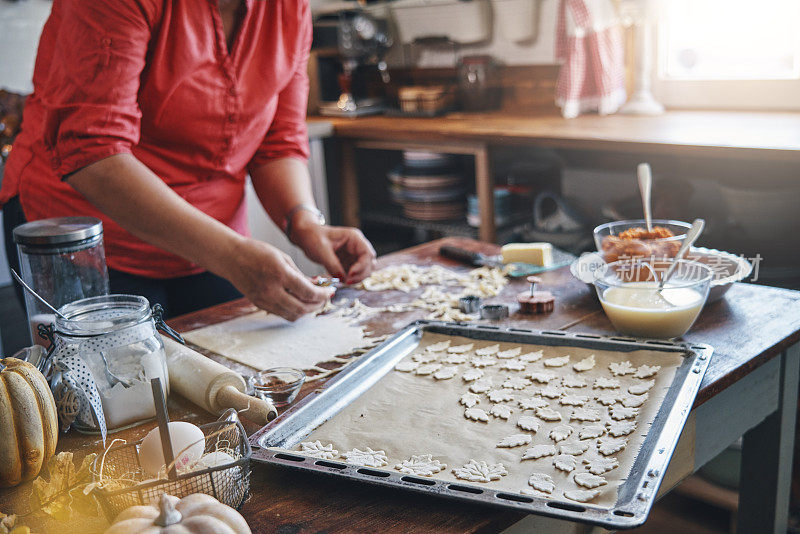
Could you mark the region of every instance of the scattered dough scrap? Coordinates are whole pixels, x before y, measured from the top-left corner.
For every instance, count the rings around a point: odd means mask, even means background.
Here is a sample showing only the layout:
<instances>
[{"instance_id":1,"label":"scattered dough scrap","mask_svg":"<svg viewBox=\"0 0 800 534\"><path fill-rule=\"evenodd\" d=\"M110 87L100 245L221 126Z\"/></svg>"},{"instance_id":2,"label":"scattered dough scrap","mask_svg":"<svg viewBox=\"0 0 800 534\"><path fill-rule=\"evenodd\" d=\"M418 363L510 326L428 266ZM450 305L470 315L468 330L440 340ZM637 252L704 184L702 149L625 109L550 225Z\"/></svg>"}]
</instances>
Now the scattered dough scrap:
<instances>
[{"instance_id":1,"label":"scattered dough scrap","mask_svg":"<svg viewBox=\"0 0 800 534\"><path fill-rule=\"evenodd\" d=\"M660 370L661 366L655 366L641 365L636 371L633 376L635 378L643 379L652 377Z\"/></svg>"},{"instance_id":2,"label":"scattered dough scrap","mask_svg":"<svg viewBox=\"0 0 800 534\"><path fill-rule=\"evenodd\" d=\"M478 368L482 368L494 365L498 362L496 359L490 356L479 356L472 358L471 362L474 367Z\"/></svg>"},{"instance_id":3,"label":"scattered dough scrap","mask_svg":"<svg viewBox=\"0 0 800 534\"><path fill-rule=\"evenodd\" d=\"M437 360L439 355L434 353L414 353L411 357L414 361L421 364L425 364L433 362Z\"/></svg>"},{"instance_id":4,"label":"scattered dough scrap","mask_svg":"<svg viewBox=\"0 0 800 534\"><path fill-rule=\"evenodd\" d=\"M623 421L621 422L608 422L608 433L613 437L617 437L626 436L630 434L634 431L637 426L635 422L631 421Z\"/></svg>"},{"instance_id":5,"label":"scattered dough scrap","mask_svg":"<svg viewBox=\"0 0 800 534\"><path fill-rule=\"evenodd\" d=\"M487 393L487 396L491 402L496 403L514 401L514 396L505 389L495 389L497 390L492 390Z\"/></svg>"},{"instance_id":6,"label":"scattered dough scrap","mask_svg":"<svg viewBox=\"0 0 800 534\"><path fill-rule=\"evenodd\" d=\"M632 365L630 361L624 361L622 362L613 362L609 364L609 369L614 376L622 376L630 374L635 372L636 368Z\"/></svg>"},{"instance_id":7,"label":"scattered dough scrap","mask_svg":"<svg viewBox=\"0 0 800 534\"><path fill-rule=\"evenodd\" d=\"M474 344L472 343L465 344L456 346L451 346L447 348L447 352L453 354L462 354L468 352L473 348Z\"/></svg>"},{"instance_id":8,"label":"scattered dough scrap","mask_svg":"<svg viewBox=\"0 0 800 534\"><path fill-rule=\"evenodd\" d=\"M549 382L557 377L557 375L553 373L545 372L531 372L525 376L530 379L541 384L548 384Z\"/></svg>"},{"instance_id":9,"label":"scattered dough scrap","mask_svg":"<svg viewBox=\"0 0 800 534\"><path fill-rule=\"evenodd\" d=\"M395 366L395 370L402 372L410 372L415 371L419 367L420 363L410 360L405 360L400 362Z\"/></svg>"},{"instance_id":10,"label":"scattered dough scrap","mask_svg":"<svg viewBox=\"0 0 800 534\"><path fill-rule=\"evenodd\" d=\"M521 459L521 460L534 459L538 459L543 457L552 456L556 455L556 450L555 446L548 444L539 444L525 450Z\"/></svg>"},{"instance_id":11,"label":"scattered dough scrap","mask_svg":"<svg viewBox=\"0 0 800 534\"><path fill-rule=\"evenodd\" d=\"M545 421L550 422L557 422L562 420L562 417L560 413L548 407L540 407L535 410L536 416Z\"/></svg>"},{"instance_id":12,"label":"scattered dough scrap","mask_svg":"<svg viewBox=\"0 0 800 534\"><path fill-rule=\"evenodd\" d=\"M605 456L609 456L623 450L627 444L627 439L623 438L599 438L597 447L599 452Z\"/></svg>"},{"instance_id":13,"label":"scattered dough scrap","mask_svg":"<svg viewBox=\"0 0 800 534\"><path fill-rule=\"evenodd\" d=\"M494 344L496 345L492 345L477 349L475 352L478 356L488 356L496 354L500 348L499 344Z\"/></svg>"},{"instance_id":14,"label":"scattered dough scrap","mask_svg":"<svg viewBox=\"0 0 800 534\"><path fill-rule=\"evenodd\" d=\"M487 413L482 409L473 407L470 407L465 410L464 415L466 418L474 421L487 422L489 421L489 417Z\"/></svg>"},{"instance_id":15,"label":"scattered dough scrap","mask_svg":"<svg viewBox=\"0 0 800 534\"><path fill-rule=\"evenodd\" d=\"M526 367L525 363L518 360L507 360L500 365L500 369L504 370L515 371L524 371Z\"/></svg>"},{"instance_id":16,"label":"scattered dough scrap","mask_svg":"<svg viewBox=\"0 0 800 534\"><path fill-rule=\"evenodd\" d=\"M617 458L613 457L608 458L598 457L597 458L585 459L583 461L587 466L587 471L595 475L601 475L618 467L619 465Z\"/></svg>"},{"instance_id":17,"label":"scattered dough scrap","mask_svg":"<svg viewBox=\"0 0 800 534\"><path fill-rule=\"evenodd\" d=\"M551 358L543 360L544 367L561 367L569 363L570 357L569 355L564 356Z\"/></svg>"},{"instance_id":18,"label":"scattered dough scrap","mask_svg":"<svg viewBox=\"0 0 800 534\"><path fill-rule=\"evenodd\" d=\"M338 457L339 452L333 448L333 444L324 445L318 440L311 442L301 442L301 449L299 452L306 456L326 460L330 460Z\"/></svg>"},{"instance_id":19,"label":"scattered dough scrap","mask_svg":"<svg viewBox=\"0 0 800 534\"><path fill-rule=\"evenodd\" d=\"M617 392L609 391L604 391L596 396L596 400L601 404L605 406L609 406L623 400L623 395Z\"/></svg>"},{"instance_id":20,"label":"scattered dough scrap","mask_svg":"<svg viewBox=\"0 0 800 534\"><path fill-rule=\"evenodd\" d=\"M618 406L612 406L609 410L609 414L612 419L619 421L629 419L633 419L639 414L639 410L635 408L630 408Z\"/></svg>"},{"instance_id":21,"label":"scattered dough scrap","mask_svg":"<svg viewBox=\"0 0 800 534\"><path fill-rule=\"evenodd\" d=\"M591 439L600 437L605 434L605 430L602 426L596 425L590 425L582 428L579 432L579 439L583 440L586 439Z\"/></svg>"},{"instance_id":22,"label":"scattered dough scrap","mask_svg":"<svg viewBox=\"0 0 800 534\"><path fill-rule=\"evenodd\" d=\"M607 480L603 477L583 472L585 473L576 473L574 476L574 480L576 484L585 488L589 489L593 489L607 484Z\"/></svg>"},{"instance_id":23,"label":"scattered dough scrap","mask_svg":"<svg viewBox=\"0 0 800 534\"><path fill-rule=\"evenodd\" d=\"M515 376L508 377L502 384L503 389L504 388L516 390L522 390L531 384L529 380L523 377Z\"/></svg>"},{"instance_id":24,"label":"scattered dough scrap","mask_svg":"<svg viewBox=\"0 0 800 534\"><path fill-rule=\"evenodd\" d=\"M596 364L595 355L590 355L590 356L579 361L573 365L573 369L577 372L581 372L588 371L594 368Z\"/></svg>"},{"instance_id":25,"label":"scattered dough scrap","mask_svg":"<svg viewBox=\"0 0 800 534\"><path fill-rule=\"evenodd\" d=\"M532 473L528 480L528 484L535 489L542 492L550 494L554 491L555 485L552 479L549 475L542 473Z\"/></svg>"},{"instance_id":26,"label":"scattered dough scrap","mask_svg":"<svg viewBox=\"0 0 800 534\"><path fill-rule=\"evenodd\" d=\"M538 431L540 424L536 418L532 416L521 416L517 422L517 426L524 430L534 432Z\"/></svg>"},{"instance_id":27,"label":"scattered dough scrap","mask_svg":"<svg viewBox=\"0 0 800 534\"><path fill-rule=\"evenodd\" d=\"M478 379L482 378L484 375L484 371L477 369L467 369L462 375L462 379L466 382L471 382Z\"/></svg>"},{"instance_id":28,"label":"scattered dough scrap","mask_svg":"<svg viewBox=\"0 0 800 534\"><path fill-rule=\"evenodd\" d=\"M557 443L566 440L573 432L573 428L569 425L559 425L550 430L549 436L553 441Z\"/></svg>"},{"instance_id":29,"label":"scattered dough scrap","mask_svg":"<svg viewBox=\"0 0 800 534\"><path fill-rule=\"evenodd\" d=\"M510 359L520 355L522 350L521 346L504 351L500 351L496 353L497 358L506 359Z\"/></svg>"},{"instance_id":30,"label":"scattered dough scrap","mask_svg":"<svg viewBox=\"0 0 800 534\"><path fill-rule=\"evenodd\" d=\"M459 403L469 408L473 407L481 401L479 395L469 392L465 392L467 393L462 394L459 400Z\"/></svg>"},{"instance_id":31,"label":"scattered dough scrap","mask_svg":"<svg viewBox=\"0 0 800 534\"><path fill-rule=\"evenodd\" d=\"M427 364L423 364L419 366L416 370L416 375L430 375L442 368L442 365L438 363L429 363Z\"/></svg>"},{"instance_id":32,"label":"scattered dough scrap","mask_svg":"<svg viewBox=\"0 0 800 534\"><path fill-rule=\"evenodd\" d=\"M577 458L571 455L567 454L560 454L555 456L553 460L553 464L556 469L563 471L568 473L576 469L578 463Z\"/></svg>"},{"instance_id":33,"label":"scattered dough scrap","mask_svg":"<svg viewBox=\"0 0 800 534\"><path fill-rule=\"evenodd\" d=\"M490 414L495 417L500 418L507 420L513 412L512 408L506 405L500 404L494 404L490 410Z\"/></svg>"},{"instance_id":34,"label":"scattered dough scrap","mask_svg":"<svg viewBox=\"0 0 800 534\"><path fill-rule=\"evenodd\" d=\"M622 400L622 406L629 408L638 408L642 406L647 401L649 394L643 394L645 395L627 397Z\"/></svg>"},{"instance_id":35,"label":"scattered dough scrap","mask_svg":"<svg viewBox=\"0 0 800 534\"><path fill-rule=\"evenodd\" d=\"M454 468L452 471L457 478L474 482L483 482L487 483L494 480L498 480L503 476L509 474L502 463L494 464L488 464L484 461L477 461L472 459L461 468Z\"/></svg>"},{"instance_id":36,"label":"scattered dough scrap","mask_svg":"<svg viewBox=\"0 0 800 534\"><path fill-rule=\"evenodd\" d=\"M347 463L368 467L381 467L388 464L388 459L384 450L380 450L376 451L367 446L365 451L362 451L356 448L342 454Z\"/></svg>"},{"instance_id":37,"label":"scattered dough scrap","mask_svg":"<svg viewBox=\"0 0 800 534\"><path fill-rule=\"evenodd\" d=\"M589 401L589 397L585 395L566 395L558 400L560 404L566 406L582 406Z\"/></svg>"},{"instance_id":38,"label":"scattered dough scrap","mask_svg":"<svg viewBox=\"0 0 800 534\"><path fill-rule=\"evenodd\" d=\"M438 460L432 458L431 454L424 454L422 455L412 455L410 459L404 461L399 464L395 465L395 469L403 473L413 475L430 477L437 473L446 469L447 465L442 463Z\"/></svg>"},{"instance_id":39,"label":"scattered dough scrap","mask_svg":"<svg viewBox=\"0 0 800 534\"><path fill-rule=\"evenodd\" d=\"M596 489L587 489L585 490L568 490L563 492L564 497L571 500L582 503L587 502L593 499L599 495L600 491Z\"/></svg>"},{"instance_id":40,"label":"scattered dough scrap","mask_svg":"<svg viewBox=\"0 0 800 534\"><path fill-rule=\"evenodd\" d=\"M424 349L428 352L431 352L435 353L444 351L450 347L451 342L450 340L446 340L441 342L429 345Z\"/></svg>"},{"instance_id":41,"label":"scattered dough scrap","mask_svg":"<svg viewBox=\"0 0 800 534\"><path fill-rule=\"evenodd\" d=\"M518 358L522 361L528 363L532 363L537 361L543 357L543 351L538 351L528 353L523 354Z\"/></svg>"},{"instance_id":42,"label":"scattered dough scrap","mask_svg":"<svg viewBox=\"0 0 800 534\"><path fill-rule=\"evenodd\" d=\"M466 363L467 359L466 355L462 354L448 354L442 361L448 364L452 364L456 365Z\"/></svg>"},{"instance_id":43,"label":"scattered dough scrap","mask_svg":"<svg viewBox=\"0 0 800 534\"><path fill-rule=\"evenodd\" d=\"M532 440L531 436L527 434L513 434L502 439L497 445L498 448L512 448L524 445L530 444Z\"/></svg>"},{"instance_id":44,"label":"scattered dough scrap","mask_svg":"<svg viewBox=\"0 0 800 534\"><path fill-rule=\"evenodd\" d=\"M582 388L587 386L588 384L583 378L570 375L568 375L563 378L561 383L563 387L574 388Z\"/></svg>"},{"instance_id":45,"label":"scattered dough scrap","mask_svg":"<svg viewBox=\"0 0 800 534\"><path fill-rule=\"evenodd\" d=\"M589 443L585 442L572 442L568 443L564 443L559 446L559 452L562 454L566 454L574 456L578 456L586 452L589 447Z\"/></svg>"},{"instance_id":46,"label":"scattered dough scrap","mask_svg":"<svg viewBox=\"0 0 800 534\"><path fill-rule=\"evenodd\" d=\"M582 407L578 407L572 411L570 416L570 420L581 421L593 422L600 421L601 417L599 410L588 408Z\"/></svg>"},{"instance_id":47,"label":"scattered dough scrap","mask_svg":"<svg viewBox=\"0 0 800 534\"><path fill-rule=\"evenodd\" d=\"M457 374L458 370L458 366L445 366L438 370L433 373L433 377L438 380L444 380L453 378Z\"/></svg>"},{"instance_id":48,"label":"scattered dough scrap","mask_svg":"<svg viewBox=\"0 0 800 534\"><path fill-rule=\"evenodd\" d=\"M560 398L563 392L561 388L554 386L547 386L537 390L536 394L546 398L555 399Z\"/></svg>"},{"instance_id":49,"label":"scattered dough scrap","mask_svg":"<svg viewBox=\"0 0 800 534\"><path fill-rule=\"evenodd\" d=\"M593 385L593 389L616 389L620 387L620 383L617 379L602 377L597 377Z\"/></svg>"},{"instance_id":50,"label":"scattered dough scrap","mask_svg":"<svg viewBox=\"0 0 800 534\"><path fill-rule=\"evenodd\" d=\"M654 380L650 380L642 383L633 385L628 388L628 392L633 395L642 395L646 393L654 386L655 382Z\"/></svg>"},{"instance_id":51,"label":"scattered dough scrap","mask_svg":"<svg viewBox=\"0 0 800 534\"><path fill-rule=\"evenodd\" d=\"M469 390L474 393L485 393L492 388L492 380L489 378L482 378L482 379L475 381L469 386Z\"/></svg>"}]
</instances>

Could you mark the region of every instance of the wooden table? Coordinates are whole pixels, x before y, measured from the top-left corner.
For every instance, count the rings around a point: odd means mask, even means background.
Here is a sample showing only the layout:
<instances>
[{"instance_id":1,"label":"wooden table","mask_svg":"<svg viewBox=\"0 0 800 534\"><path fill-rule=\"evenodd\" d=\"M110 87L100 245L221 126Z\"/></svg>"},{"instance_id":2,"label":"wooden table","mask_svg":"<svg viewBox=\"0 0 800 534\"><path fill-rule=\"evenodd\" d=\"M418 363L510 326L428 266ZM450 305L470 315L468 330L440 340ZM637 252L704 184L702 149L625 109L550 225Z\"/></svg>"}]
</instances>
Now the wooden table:
<instances>
[{"instance_id":1,"label":"wooden table","mask_svg":"<svg viewBox=\"0 0 800 534\"><path fill-rule=\"evenodd\" d=\"M704 158L724 161L768 162L772 165L796 165L800 160L800 112L783 113L708 111L669 111L659 116L612 115L608 116L588 115L569 120L557 115L531 116L514 116L507 113L455 113L431 119L375 116L358 118L325 118L320 120L333 123L334 133L340 142L341 162L340 171L343 221L346 225L360 227L359 200L359 179L356 169L356 149L403 150L420 150L468 155L474 157L475 187L480 213L480 240L494 243L496 235L493 196L494 187L490 155L491 146L532 146L563 150L577 150L598 154L621 153L644 157Z\"/></svg>"},{"instance_id":2,"label":"wooden table","mask_svg":"<svg viewBox=\"0 0 800 534\"><path fill-rule=\"evenodd\" d=\"M706 307L686 340L708 343L716 350L664 481L662 493L718 454L738 437L744 435L739 522L740 532L785 532L800 360L800 293L787 290L737 283L722 300ZM254 532L495 532L502 531L585 532L588 528L567 522L411 494L254 464L251 483L251 496L241 510ZM607 334L613 332L591 289L571 276L567 267L542 274L543 285L557 296L556 312L533 318L515 313L503 324L545 330L563 329ZM381 257L380 266L402 263L455 265L437 255L438 247L445 242L484 252L496 252L497 247L469 240L445 239ZM247 301L236 301L172 320L170 324L183 331L226 320L254 310ZM171 396L171 418L203 423L214 418L176 396ZM102 449L97 439L70 432L59 441L59 450L75 450L77 455ZM0 511L21 511L27 509L26 486L17 489L0 491ZM383 316L368 324L375 333L388 331L398 318ZM524 284L516 281L494 301L511 303ZM359 294L367 305L377 305L393 297L385 293ZM154 425L148 424L120 434L125 439L139 439ZM102 530L102 521L80 521L86 532ZM247 370L214 354L210 357L243 371ZM339 291L343 296L354 297L358 292L348 289ZM29 524L47 526L46 522L30 519ZM307 385L302 392L306 394L317 385ZM247 425L248 433L257 429Z\"/></svg>"}]
</instances>

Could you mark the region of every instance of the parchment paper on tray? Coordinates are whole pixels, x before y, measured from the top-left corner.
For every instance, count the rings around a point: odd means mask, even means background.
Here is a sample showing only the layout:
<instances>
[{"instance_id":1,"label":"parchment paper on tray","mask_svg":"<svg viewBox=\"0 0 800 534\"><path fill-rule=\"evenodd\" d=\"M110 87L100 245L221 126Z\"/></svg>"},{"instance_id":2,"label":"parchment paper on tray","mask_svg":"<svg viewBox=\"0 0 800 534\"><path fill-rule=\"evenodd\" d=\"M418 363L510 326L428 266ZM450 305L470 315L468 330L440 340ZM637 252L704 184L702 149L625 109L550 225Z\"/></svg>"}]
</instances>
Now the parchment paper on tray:
<instances>
[{"instance_id":1,"label":"parchment paper on tray","mask_svg":"<svg viewBox=\"0 0 800 534\"><path fill-rule=\"evenodd\" d=\"M575 474L581 482L598 480L586 476L594 465L615 457L620 466L600 473L605 483L586 504L612 508L617 500L617 488L627 478L642 443L683 359L682 354L642 350L625 353L582 348L523 345L516 343L496 343L425 332L418 349L401 361L398 368L412 371L390 371L379 382L304 439L304 443L318 441L337 450L341 461L364 462L358 454L346 456L353 449L385 451L385 464L369 466L390 470L398 468L414 456L429 455L447 468L431 475L435 479L480 485L518 494L524 493L568 502L563 493L588 489L576 483ZM457 476L455 471L473 461L491 466L502 465L508 473L485 482ZM476 407L488 415L488 421L468 419L464 414L468 407L460 400L477 382L491 382L490 389L472 388ZM558 414L560 421L548 421L537 416L537 409L525 409L538 403L527 399L538 399ZM537 445L553 445L556 454L523 461L526 451ZM448 344L452 347L474 344L474 348L464 354L464 363L446 350L432 352L425 347L441 348ZM530 485L532 475L547 475L555 485L548 494ZM635 430L627 435L609 436L613 424L635 422ZM437 379L429 370L438 366L458 369L452 378ZM628 440L621 451L603 455L600 444ZM572 366L594 354L595 366L579 373ZM603 436L580 439L582 429L600 426ZM520 427L520 417L533 418L539 429L534 431ZM644 396L629 393L630 386L647 387L652 379L654 383ZM480 368L483 377L467 383L464 372ZM507 419L491 410L501 404L512 411ZM531 440L506 441L506 446L497 446L507 437L526 434ZM597 421L575 419L576 412L580 418L600 414ZM608 366L630 361L630 365L614 366L615 375ZM639 404L646 398L640 407L628 408L621 403ZM570 360L562 366L549 366L560 363L567 354ZM568 437L558 441L560 431L569 433ZM522 382L511 377L525 378L528 383L521 388ZM598 387L602 384L619 384L613 387ZM616 395L620 399L605 406ZM651 367L659 369L651 375Z\"/></svg>"}]
</instances>

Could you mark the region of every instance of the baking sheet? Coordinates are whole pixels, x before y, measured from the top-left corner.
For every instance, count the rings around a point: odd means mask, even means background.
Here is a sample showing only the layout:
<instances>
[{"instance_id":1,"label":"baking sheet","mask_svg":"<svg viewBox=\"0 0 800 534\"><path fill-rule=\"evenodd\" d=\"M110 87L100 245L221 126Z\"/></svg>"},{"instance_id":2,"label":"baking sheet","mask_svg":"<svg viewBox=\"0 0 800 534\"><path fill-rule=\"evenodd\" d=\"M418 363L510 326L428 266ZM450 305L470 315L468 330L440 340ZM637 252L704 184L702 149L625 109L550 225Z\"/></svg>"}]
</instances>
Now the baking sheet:
<instances>
[{"instance_id":1,"label":"baking sheet","mask_svg":"<svg viewBox=\"0 0 800 534\"><path fill-rule=\"evenodd\" d=\"M483 326L448 325L424 322L406 329L366 356L315 398L306 400L253 438L263 446L290 449L302 441L319 439L324 443L332 443L339 452L368 447L385 450L390 460L381 476L373 475L380 470L349 467L338 469L288 454L261 449L253 458L305 468L322 468L343 476L394 485L408 482L392 467L412 454L429 454L449 464L446 470L425 481L429 485L414 489L486 502L618 528L634 527L645 519L668 458L672 452L710 356L710 347L585 336L559 332L543 333ZM576 489L571 475L543 470L541 466L552 465L552 458L519 462L523 448L503 449L494 446L505 435L525 433L514 425L521 412L518 408L508 421L493 418L488 424L467 421L457 399L467 388L459 377L435 383L433 379L391 371L395 364L423 345L456 335L485 340L475 345L499 341L504 349L524 344L523 353L542 349L546 358L570 353L571 364L593 353L598 360L594 369L583 374L590 384L596 376L608 376L608 362L628 360L635 365L659 363L662 367L639 418L640 423L624 451L617 455L621 466L603 475L610 481L596 501L584 504L569 501L560 496L563 489ZM510 475L489 484L471 483L454 478L451 469L462 465L471 459L505 463ZM558 486L552 497L525 496L520 494L532 472L545 472L551 475ZM567 422L571 407L558 407L564 422L542 424L531 444L552 443L546 435L553 426ZM479 494L451 489L465 486L478 488ZM486 368L487 374L509 375L492 367ZM540 370L541 360L528 369ZM359 391L347 392L338 388L352 387ZM572 422L576 432L583 424ZM652 421L654 432L645 432ZM620 378L625 386L630 379Z\"/></svg>"}]
</instances>

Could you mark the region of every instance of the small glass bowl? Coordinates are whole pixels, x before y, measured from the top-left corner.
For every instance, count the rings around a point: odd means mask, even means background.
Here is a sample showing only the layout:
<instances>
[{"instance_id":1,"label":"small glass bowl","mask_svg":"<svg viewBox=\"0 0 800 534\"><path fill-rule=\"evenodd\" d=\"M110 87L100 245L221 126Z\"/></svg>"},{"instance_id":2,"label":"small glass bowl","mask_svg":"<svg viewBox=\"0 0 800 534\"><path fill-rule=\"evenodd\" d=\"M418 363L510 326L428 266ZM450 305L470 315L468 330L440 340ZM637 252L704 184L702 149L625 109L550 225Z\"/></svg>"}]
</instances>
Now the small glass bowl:
<instances>
[{"instance_id":1,"label":"small glass bowl","mask_svg":"<svg viewBox=\"0 0 800 534\"><path fill-rule=\"evenodd\" d=\"M691 328L706 302L714 272L707 266L698 262L687 260L648 262L640 260L622 260L608 264L595 272L594 284L603 309L616 330L621 333L646 338L674 338L682 336ZM658 283L672 263L677 263L675 270L665 286L663 293L669 300L657 294Z\"/></svg>"},{"instance_id":2,"label":"small glass bowl","mask_svg":"<svg viewBox=\"0 0 800 534\"><path fill-rule=\"evenodd\" d=\"M657 219L652 221L653 227L662 227L671 231L675 237L652 239L620 239L618 235L632 228L646 228L646 223L644 219L609 222L596 227L593 232L594 240L598 251L606 262L610 263L615 261L636 258L654 258L658 259L673 258L676 254L691 224L681 221Z\"/></svg>"},{"instance_id":3,"label":"small glass bowl","mask_svg":"<svg viewBox=\"0 0 800 534\"><path fill-rule=\"evenodd\" d=\"M306 378L305 374L302 370L286 367L279 367L261 371L255 374L250 380L254 390L254 395L266 401L270 402L277 408L283 407L294 401L298 394Z\"/></svg>"}]
</instances>

